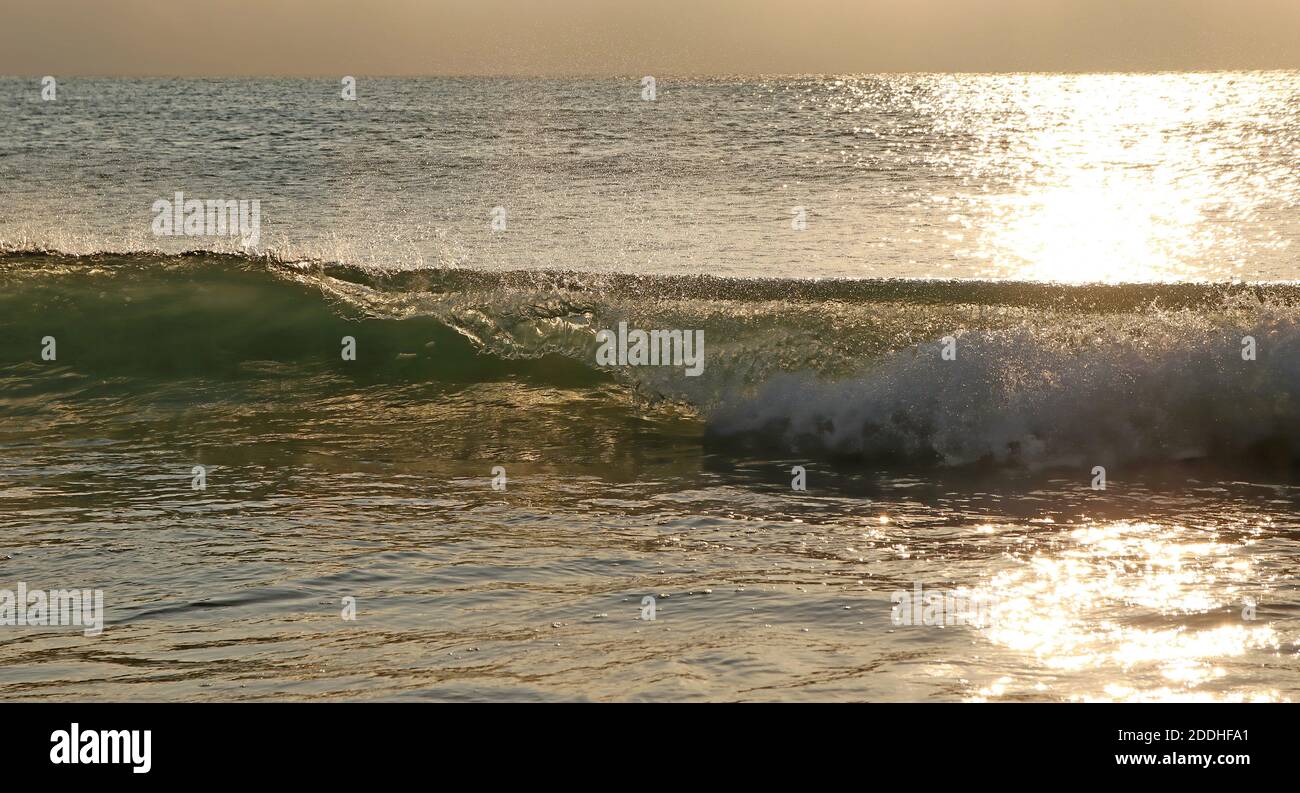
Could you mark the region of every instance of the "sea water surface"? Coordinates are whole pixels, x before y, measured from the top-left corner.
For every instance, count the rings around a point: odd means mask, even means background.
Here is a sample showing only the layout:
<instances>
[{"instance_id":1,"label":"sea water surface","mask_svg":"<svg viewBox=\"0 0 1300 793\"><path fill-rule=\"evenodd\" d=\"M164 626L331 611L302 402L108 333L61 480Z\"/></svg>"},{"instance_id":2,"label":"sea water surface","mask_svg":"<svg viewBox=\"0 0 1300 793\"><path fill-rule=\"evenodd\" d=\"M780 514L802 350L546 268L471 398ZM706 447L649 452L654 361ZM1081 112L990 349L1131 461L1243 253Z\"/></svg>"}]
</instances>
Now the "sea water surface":
<instances>
[{"instance_id":1,"label":"sea water surface","mask_svg":"<svg viewBox=\"0 0 1300 793\"><path fill-rule=\"evenodd\" d=\"M357 102L342 101L338 80L62 80L52 103L34 79L0 78L0 589L103 589L106 630L0 625L0 696L10 699L421 699L1286 700L1298 697L1300 462L1300 76L1298 72L1134 75L953 75L658 79L656 101L642 101L640 80L358 79ZM261 239L154 236L152 204L175 195L260 201ZM597 366L597 333L623 322L634 328L704 331L705 369ZM995 603L987 618L940 626L898 624L895 596L918 588ZM356 360L340 356L342 337L356 339Z\"/></svg>"}]
</instances>

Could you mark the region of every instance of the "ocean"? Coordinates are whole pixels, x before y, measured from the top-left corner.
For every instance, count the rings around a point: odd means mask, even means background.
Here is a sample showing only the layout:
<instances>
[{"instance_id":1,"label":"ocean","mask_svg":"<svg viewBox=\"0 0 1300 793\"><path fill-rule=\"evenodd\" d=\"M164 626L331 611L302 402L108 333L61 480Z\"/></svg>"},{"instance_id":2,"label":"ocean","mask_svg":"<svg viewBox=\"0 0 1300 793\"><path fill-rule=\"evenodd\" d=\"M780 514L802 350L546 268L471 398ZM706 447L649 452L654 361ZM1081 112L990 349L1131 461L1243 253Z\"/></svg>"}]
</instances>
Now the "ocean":
<instances>
[{"instance_id":1,"label":"ocean","mask_svg":"<svg viewBox=\"0 0 1300 793\"><path fill-rule=\"evenodd\" d=\"M657 77L649 100L642 79L357 78L355 101L337 79L59 79L51 102L36 78L0 79L0 698L94 700L1293 700L1300 692L1300 516L1300 72L1194 74L905 75L707 79ZM22 590L103 592L102 632L61 623L4 595Z\"/></svg>"}]
</instances>

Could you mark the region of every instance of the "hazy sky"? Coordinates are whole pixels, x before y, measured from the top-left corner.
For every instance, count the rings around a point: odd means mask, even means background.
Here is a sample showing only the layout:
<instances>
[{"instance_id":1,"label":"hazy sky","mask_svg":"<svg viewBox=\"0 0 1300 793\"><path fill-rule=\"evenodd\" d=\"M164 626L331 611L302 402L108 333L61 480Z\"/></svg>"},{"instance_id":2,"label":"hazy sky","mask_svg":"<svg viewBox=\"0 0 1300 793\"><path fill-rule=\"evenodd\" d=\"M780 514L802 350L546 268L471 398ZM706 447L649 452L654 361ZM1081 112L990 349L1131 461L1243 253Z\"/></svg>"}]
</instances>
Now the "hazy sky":
<instances>
[{"instance_id":1,"label":"hazy sky","mask_svg":"<svg viewBox=\"0 0 1300 793\"><path fill-rule=\"evenodd\" d=\"M1300 68L1300 0L353 0L4 0L0 16L0 74L292 75L802 73L908 71L1106 70Z\"/></svg>"}]
</instances>

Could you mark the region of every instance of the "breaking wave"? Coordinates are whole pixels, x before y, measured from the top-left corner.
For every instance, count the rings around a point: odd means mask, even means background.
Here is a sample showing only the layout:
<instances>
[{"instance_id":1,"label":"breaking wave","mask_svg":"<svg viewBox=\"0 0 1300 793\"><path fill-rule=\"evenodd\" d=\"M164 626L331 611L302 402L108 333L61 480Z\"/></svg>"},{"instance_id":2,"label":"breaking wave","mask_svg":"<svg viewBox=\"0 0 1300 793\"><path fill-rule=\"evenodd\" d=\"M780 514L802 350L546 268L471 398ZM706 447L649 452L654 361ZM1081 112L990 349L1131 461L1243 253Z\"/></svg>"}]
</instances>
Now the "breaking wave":
<instances>
[{"instance_id":1,"label":"breaking wave","mask_svg":"<svg viewBox=\"0 0 1300 793\"><path fill-rule=\"evenodd\" d=\"M514 376L575 390L613 382L646 400L681 404L698 417L704 441L718 448L958 466L986 462L1037 467L1208 458L1294 464L1300 453L1300 286L1187 284L1069 285L981 281L824 281L447 269L387 271L377 268L208 253L71 255L18 250L0 256L0 376L10 389L54 388L66 376L110 378L136 385L142 400L158 378L285 377L328 370L371 380L477 382ZM595 334L622 321L639 328L705 331L705 374L688 379L680 367L597 367ZM344 335L357 339L357 361L343 362L338 351ZM57 338L57 361L41 361L41 339Z\"/></svg>"}]
</instances>

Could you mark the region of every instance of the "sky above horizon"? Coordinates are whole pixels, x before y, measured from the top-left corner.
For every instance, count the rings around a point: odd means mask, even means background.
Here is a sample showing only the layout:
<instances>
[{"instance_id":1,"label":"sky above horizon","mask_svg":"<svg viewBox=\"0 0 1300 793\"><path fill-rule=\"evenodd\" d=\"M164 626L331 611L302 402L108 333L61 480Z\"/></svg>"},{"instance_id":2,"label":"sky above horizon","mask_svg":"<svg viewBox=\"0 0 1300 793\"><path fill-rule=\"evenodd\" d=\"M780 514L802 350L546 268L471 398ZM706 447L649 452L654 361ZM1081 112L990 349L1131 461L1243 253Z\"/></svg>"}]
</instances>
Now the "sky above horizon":
<instances>
[{"instance_id":1,"label":"sky above horizon","mask_svg":"<svg viewBox=\"0 0 1300 793\"><path fill-rule=\"evenodd\" d=\"M859 73L901 71L1118 71L1300 68L1300 3L1295 0L656 0L650 3L619 0L238 0L193 5L152 0L7 0L0 32L0 74L169 75L570 75Z\"/></svg>"}]
</instances>

